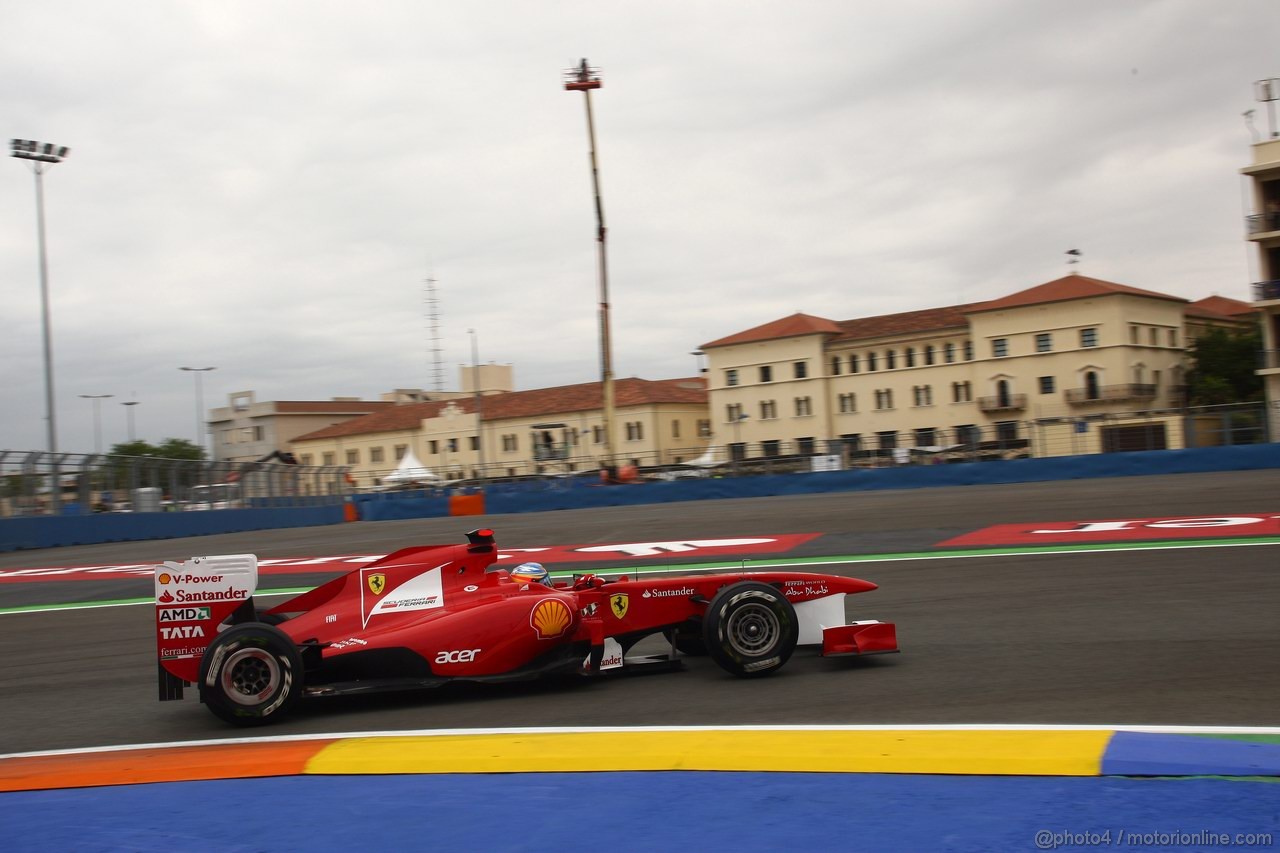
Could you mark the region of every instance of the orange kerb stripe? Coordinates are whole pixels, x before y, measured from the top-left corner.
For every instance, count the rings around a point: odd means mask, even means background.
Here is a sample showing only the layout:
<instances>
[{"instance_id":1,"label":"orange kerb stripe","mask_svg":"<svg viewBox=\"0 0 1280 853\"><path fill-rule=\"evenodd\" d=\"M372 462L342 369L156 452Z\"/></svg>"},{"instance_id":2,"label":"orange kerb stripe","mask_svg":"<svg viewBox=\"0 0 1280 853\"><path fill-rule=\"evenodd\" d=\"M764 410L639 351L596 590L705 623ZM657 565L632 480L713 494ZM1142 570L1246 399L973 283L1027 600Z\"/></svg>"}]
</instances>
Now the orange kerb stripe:
<instances>
[{"instance_id":1,"label":"orange kerb stripe","mask_svg":"<svg viewBox=\"0 0 1280 853\"><path fill-rule=\"evenodd\" d=\"M10 758L0 762L0 792L196 780L296 775L303 773L308 760L337 739L325 739L276 743L237 744L128 750L112 752Z\"/></svg>"}]
</instances>

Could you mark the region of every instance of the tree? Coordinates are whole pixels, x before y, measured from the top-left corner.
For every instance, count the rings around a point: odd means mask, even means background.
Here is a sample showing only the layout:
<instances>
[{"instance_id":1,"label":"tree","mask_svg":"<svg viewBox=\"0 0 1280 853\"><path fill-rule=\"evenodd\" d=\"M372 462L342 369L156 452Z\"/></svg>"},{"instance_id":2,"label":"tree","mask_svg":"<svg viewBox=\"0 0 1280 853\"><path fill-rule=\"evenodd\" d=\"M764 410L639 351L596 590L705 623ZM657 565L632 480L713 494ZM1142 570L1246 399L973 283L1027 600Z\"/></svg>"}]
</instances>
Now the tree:
<instances>
[{"instance_id":1,"label":"tree","mask_svg":"<svg viewBox=\"0 0 1280 853\"><path fill-rule=\"evenodd\" d=\"M205 459L205 450L186 439L167 438L158 447L141 440L116 444L111 447L108 455L117 456L149 456L170 459L201 461Z\"/></svg>"},{"instance_id":2,"label":"tree","mask_svg":"<svg viewBox=\"0 0 1280 853\"><path fill-rule=\"evenodd\" d=\"M1215 328L1201 335L1189 349L1194 364L1188 375L1188 397L1191 405L1216 405L1244 402L1255 402L1263 399L1263 382L1256 372L1257 353L1261 348L1260 334L1255 328L1244 332Z\"/></svg>"}]
</instances>

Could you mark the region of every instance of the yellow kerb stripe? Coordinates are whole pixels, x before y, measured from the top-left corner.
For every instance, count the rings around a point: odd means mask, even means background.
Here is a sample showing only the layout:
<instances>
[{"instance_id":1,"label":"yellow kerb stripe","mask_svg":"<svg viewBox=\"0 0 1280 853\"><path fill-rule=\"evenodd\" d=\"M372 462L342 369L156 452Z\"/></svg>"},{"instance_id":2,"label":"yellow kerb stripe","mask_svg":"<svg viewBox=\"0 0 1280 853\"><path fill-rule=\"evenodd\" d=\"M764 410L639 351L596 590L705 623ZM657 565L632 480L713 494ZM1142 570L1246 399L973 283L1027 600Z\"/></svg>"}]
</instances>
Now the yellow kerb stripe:
<instances>
[{"instance_id":1,"label":"yellow kerb stripe","mask_svg":"<svg viewBox=\"0 0 1280 853\"><path fill-rule=\"evenodd\" d=\"M1106 731L734 731L602 732L460 735L412 737L349 738L327 745L306 763L306 774L383 774L606 771L655 770L925 773L929 774L1094 776L1100 773L1102 755L1113 732Z\"/></svg>"}]
</instances>

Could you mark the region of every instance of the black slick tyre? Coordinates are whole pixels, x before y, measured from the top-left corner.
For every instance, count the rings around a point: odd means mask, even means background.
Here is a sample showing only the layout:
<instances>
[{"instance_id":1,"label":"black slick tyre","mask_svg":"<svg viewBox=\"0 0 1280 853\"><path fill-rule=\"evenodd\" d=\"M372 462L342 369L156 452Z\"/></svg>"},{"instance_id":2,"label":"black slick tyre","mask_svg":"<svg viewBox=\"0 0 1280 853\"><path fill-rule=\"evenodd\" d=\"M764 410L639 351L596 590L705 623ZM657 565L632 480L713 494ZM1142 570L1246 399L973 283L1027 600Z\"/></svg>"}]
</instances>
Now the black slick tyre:
<instances>
[{"instance_id":1,"label":"black slick tyre","mask_svg":"<svg viewBox=\"0 0 1280 853\"><path fill-rule=\"evenodd\" d=\"M221 632L207 648L201 662L199 686L201 699L216 717L234 725L253 726L275 722L288 714L302 693L304 672L300 655L291 638L276 627L261 623L243 623Z\"/></svg>"},{"instance_id":2,"label":"black slick tyre","mask_svg":"<svg viewBox=\"0 0 1280 853\"><path fill-rule=\"evenodd\" d=\"M778 589L764 583L745 581L724 587L713 597L703 621L703 637L707 653L724 670L740 677L758 677L774 672L787 662L795 648L798 638L798 621L793 607Z\"/></svg>"}]
</instances>

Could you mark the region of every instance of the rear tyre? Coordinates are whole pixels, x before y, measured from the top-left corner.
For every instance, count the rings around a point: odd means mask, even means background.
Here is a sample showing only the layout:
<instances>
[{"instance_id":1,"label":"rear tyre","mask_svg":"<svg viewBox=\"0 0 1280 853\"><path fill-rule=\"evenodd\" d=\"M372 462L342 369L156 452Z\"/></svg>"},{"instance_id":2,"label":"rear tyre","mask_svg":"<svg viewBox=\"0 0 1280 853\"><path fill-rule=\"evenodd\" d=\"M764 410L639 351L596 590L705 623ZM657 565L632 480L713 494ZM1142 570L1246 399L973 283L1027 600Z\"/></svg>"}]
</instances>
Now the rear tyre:
<instances>
[{"instance_id":1,"label":"rear tyre","mask_svg":"<svg viewBox=\"0 0 1280 853\"><path fill-rule=\"evenodd\" d=\"M287 715L302 693L304 672L300 655L291 638L276 627L261 623L246 623L233 626L219 634L206 650L201 662L199 686L201 699L217 717L236 726L256 726L273 722Z\"/></svg>"},{"instance_id":2,"label":"rear tyre","mask_svg":"<svg viewBox=\"0 0 1280 853\"><path fill-rule=\"evenodd\" d=\"M708 655L722 668L738 677L758 677L772 673L785 664L794 650L798 639L798 622L793 606L777 589L767 584L745 581L722 588L710 602L703 624L703 637Z\"/></svg>"}]
</instances>

